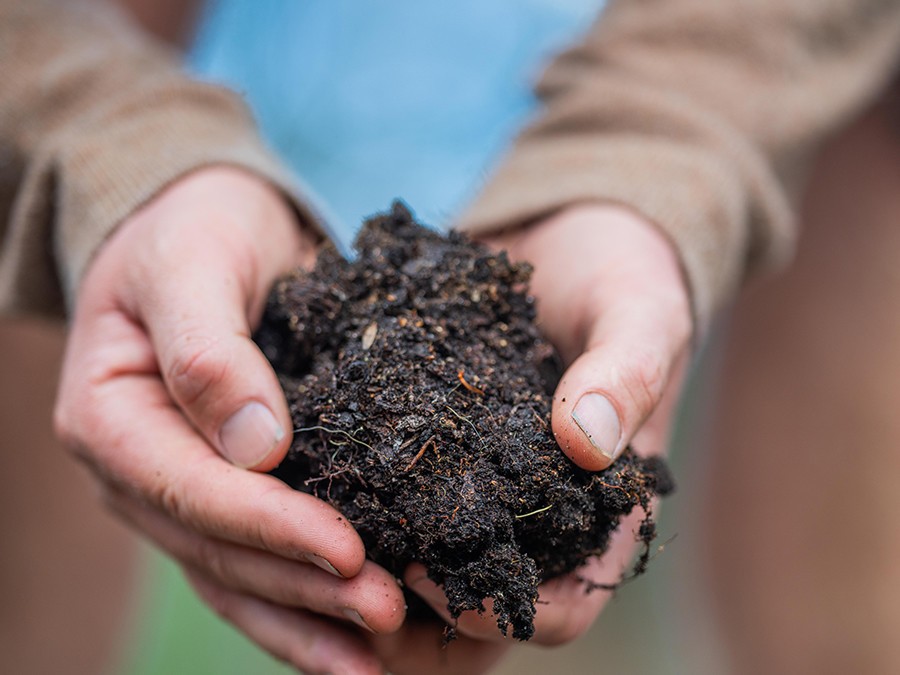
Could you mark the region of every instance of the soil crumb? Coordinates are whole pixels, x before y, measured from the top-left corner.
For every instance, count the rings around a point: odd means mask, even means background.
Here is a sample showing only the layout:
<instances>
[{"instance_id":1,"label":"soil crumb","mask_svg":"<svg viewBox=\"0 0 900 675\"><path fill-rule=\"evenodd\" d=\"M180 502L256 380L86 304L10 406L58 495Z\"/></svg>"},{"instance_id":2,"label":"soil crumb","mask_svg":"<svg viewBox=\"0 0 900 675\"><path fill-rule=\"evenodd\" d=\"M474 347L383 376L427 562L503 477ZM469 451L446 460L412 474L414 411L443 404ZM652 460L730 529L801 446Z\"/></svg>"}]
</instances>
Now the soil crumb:
<instances>
[{"instance_id":1,"label":"soil crumb","mask_svg":"<svg viewBox=\"0 0 900 675\"><path fill-rule=\"evenodd\" d=\"M313 271L295 273L277 283L255 339L280 375L294 421L294 441L286 461L273 473L297 489L312 493L339 509L360 533L370 558L399 577L410 562L423 562L431 579L445 588L451 618L467 610L485 611L484 601L490 597L500 630L522 640L531 638L539 583L574 570L590 557L603 553L621 517L639 506L648 512L636 536L646 545L636 571L645 569L651 541L657 536L649 501L674 489L672 478L662 458L641 459L630 448L610 469L597 473L582 471L559 450L550 429L551 396L560 372L559 360L535 324L535 304L526 291L531 269L454 232L443 236L418 224L399 201L389 211L366 222L356 242L357 258L348 263L330 246L321 253Z\"/></svg>"}]
</instances>

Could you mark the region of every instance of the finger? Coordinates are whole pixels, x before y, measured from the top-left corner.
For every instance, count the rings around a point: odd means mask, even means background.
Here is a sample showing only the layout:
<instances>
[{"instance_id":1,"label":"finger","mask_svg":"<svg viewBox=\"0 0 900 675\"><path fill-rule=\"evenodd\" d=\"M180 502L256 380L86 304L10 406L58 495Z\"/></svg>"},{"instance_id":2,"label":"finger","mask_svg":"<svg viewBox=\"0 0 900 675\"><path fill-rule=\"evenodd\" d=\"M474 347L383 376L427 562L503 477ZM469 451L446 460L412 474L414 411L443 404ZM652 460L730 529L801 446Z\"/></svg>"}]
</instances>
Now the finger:
<instances>
[{"instance_id":1,"label":"finger","mask_svg":"<svg viewBox=\"0 0 900 675\"><path fill-rule=\"evenodd\" d=\"M598 303L596 320L591 327L585 350L566 370L556 390L552 412L553 431L561 448L579 466L588 470L604 470L618 457L661 400L674 368L682 359L688 346L690 328L683 310L650 296L637 301L631 299Z\"/></svg>"},{"instance_id":2,"label":"finger","mask_svg":"<svg viewBox=\"0 0 900 675\"><path fill-rule=\"evenodd\" d=\"M587 592L586 582L602 585L613 585L619 582L634 553L636 545L636 532L643 514L636 511L625 518L611 538L609 550L601 558L593 557L576 571L541 584L534 622L535 632L530 643L548 646L558 646L576 639L589 629L611 595L610 590L598 589ZM406 570L404 579L408 586L419 595L450 625L455 625L459 634L478 640L496 642L512 640L499 630L490 599L485 600L486 612L465 611L454 622L447 608L447 600L442 588L426 577L426 570L422 565L415 563Z\"/></svg>"},{"instance_id":3,"label":"finger","mask_svg":"<svg viewBox=\"0 0 900 675\"><path fill-rule=\"evenodd\" d=\"M157 355L160 372L172 397L187 417L225 458L238 467L265 470L273 468L281 461L290 443L291 433L290 417L276 376L262 353L252 340L246 310L248 301L245 288L233 280L233 271L240 263L227 251L208 249L181 272L176 272L154 288L152 301L143 302L139 311Z\"/></svg>"},{"instance_id":4,"label":"finger","mask_svg":"<svg viewBox=\"0 0 900 675\"><path fill-rule=\"evenodd\" d=\"M392 576L374 563L367 562L359 574L348 580L338 579L315 566L285 559L265 552L225 542L191 532L169 518L121 493L115 493L109 496L110 506L183 564L202 572L204 576L231 590L263 599L280 605L307 609L339 619L348 620L372 632L385 633L397 630L405 618L405 603L402 591Z\"/></svg>"},{"instance_id":5,"label":"finger","mask_svg":"<svg viewBox=\"0 0 900 675\"><path fill-rule=\"evenodd\" d=\"M632 211L614 205L588 204L566 209L538 225L494 239L494 246L509 247L514 258L535 261L531 289L539 301L538 308L543 330L570 365L557 388L552 414L553 430L561 447L577 465L589 470L605 469L622 451L658 402L672 371L672 365L687 348L693 326L687 292L673 247L657 228Z\"/></svg>"},{"instance_id":6,"label":"finger","mask_svg":"<svg viewBox=\"0 0 900 675\"><path fill-rule=\"evenodd\" d=\"M434 623L408 622L398 632L388 635L367 635L368 640L382 661L394 675L418 675L425 673L432 675L477 675L488 672L498 662L511 646L510 642L486 642L462 636L445 646L443 642L443 626Z\"/></svg>"},{"instance_id":7,"label":"finger","mask_svg":"<svg viewBox=\"0 0 900 675\"><path fill-rule=\"evenodd\" d=\"M274 280L293 267L301 245L297 225L280 199L274 199L263 185L247 185L245 179L235 179L242 201L219 210L205 208L198 222L183 222L180 227L153 222L145 264L138 263L128 274L125 294L127 306L146 328L157 356L159 369L170 393L184 413L218 451L236 466L266 471L277 466L290 444L291 423L284 397L273 370L251 338L251 323L256 317ZM176 204L215 203L223 198L222 191L229 186L220 179L209 193L204 186L183 188L173 199ZM163 217L153 210L141 216L135 227L149 227L145 221ZM243 206L258 203L258 208Z\"/></svg>"},{"instance_id":8,"label":"finger","mask_svg":"<svg viewBox=\"0 0 900 675\"><path fill-rule=\"evenodd\" d=\"M226 589L206 579L196 571L187 571L188 580L201 598L223 618L233 624L268 652L306 673L339 673L351 675L383 674L384 670L373 649L358 636L346 629L306 612L288 609Z\"/></svg>"},{"instance_id":9,"label":"finger","mask_svg":"<svg viewBox=\"0 0 900 675\"><path fill-rule=\"evenodd\" d=\"M172 404L162 383L153 375L122 375L92 387L82 382L83 374L65 379L57 414L57 426L67 445L74 449L105 481L157 507L188 528L205 535L270 552L292 560L310 561L340 576L351 577L361 571L366 552L356 531L337 510L311 495L294 490L273 477L240 470L225 462L195 431Z\"/></svg>"}]
</instances>

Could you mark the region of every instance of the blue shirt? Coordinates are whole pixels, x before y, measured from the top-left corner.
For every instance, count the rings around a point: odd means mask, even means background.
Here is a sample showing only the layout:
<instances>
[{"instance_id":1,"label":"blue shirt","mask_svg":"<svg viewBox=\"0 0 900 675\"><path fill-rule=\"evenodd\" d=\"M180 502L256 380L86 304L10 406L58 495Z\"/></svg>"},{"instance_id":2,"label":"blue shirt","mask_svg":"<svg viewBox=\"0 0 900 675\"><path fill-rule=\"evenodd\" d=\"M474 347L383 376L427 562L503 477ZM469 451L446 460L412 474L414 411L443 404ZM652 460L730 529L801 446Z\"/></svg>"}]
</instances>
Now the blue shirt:
<instances>
[{"instance_id":1,"label":"blue shirt","mask_svg":"<svg viewBox=\"0 0 900 675\"><path fill-rule=\"evenodd\" d=\"M267 140L328 207L340 237L349 238L364 216L386 209L393 197L403 197L423 221L444 227L475 193L495 161L536 108L531 87L547 59L579 36L601 10L604 0L338 0L219 0L213 2L203 21L188 65L196 75L231 86L246 97Z\"/></svg>"}]
</instances>

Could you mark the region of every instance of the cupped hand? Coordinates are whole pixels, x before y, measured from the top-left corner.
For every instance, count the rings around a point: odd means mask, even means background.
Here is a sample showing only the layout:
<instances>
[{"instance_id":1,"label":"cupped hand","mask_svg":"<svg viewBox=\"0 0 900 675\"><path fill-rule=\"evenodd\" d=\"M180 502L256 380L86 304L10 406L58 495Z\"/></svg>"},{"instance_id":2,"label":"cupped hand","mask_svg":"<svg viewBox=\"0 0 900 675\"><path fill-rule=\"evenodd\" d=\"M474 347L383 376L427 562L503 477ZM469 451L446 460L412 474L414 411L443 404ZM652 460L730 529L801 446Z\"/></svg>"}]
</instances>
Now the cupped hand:
<instances>
[{"instance_id":1,"label":"cupped hand","mask_svg":"<svg viewBox=\"0 0 900 675\"><path fill-rule=\"evenodd\" d=\"M528 227L488 238L490 246L508 251L512 259L529 261L534 267L531 290L538 303L538 313L544 335L557 347L567 366L553 399L552 430L563 452L578 466L591 471L606 469L630 443L641 456L663 453L690 349L693 325L687 290L672 245L657 228L629 209L613 205L585 204L572 207ZM532 642L553 646L576 639L591 626L611 594L607 591L585 592L585 578L597 584L614 584L620 580L635 552L637 527L644 514L638 509L622 522L603 558L593 559L574 573L542 584ZM471 652L494 655L508 643L498 630L495 618L488 613L465 612L457 622L458 633L466 638ZM411 565L404 581L448 621L447 602L441 588L429 580L422 565ZM410 665L429 657L407 648L406 659ZM403 631L373 642L389 644L398 641Z\"/></svg>"},{"instance_id":2,"label":"cupped hand","mask_svg":"<svg viewBox=\"0 0 900 675\"><path fill-rule=\"evenodd\" d=\"M111 507L183 565L200 596L266 649L308 672L381 673L380 661L351 622L377 634L397 630L405 616L403 595L392 575L365 559L363 544L352 527L332 507L261 472L274 468L285 455L293 434L290 417L275 374L250 338L272 283L281 274L314 258L317 239L300 225L280 194L261 180L236 169L215 166L182 178L122 224L98 252L79 288L55 415L58 435L94 472Z\"/></svg>"}]
</instances>

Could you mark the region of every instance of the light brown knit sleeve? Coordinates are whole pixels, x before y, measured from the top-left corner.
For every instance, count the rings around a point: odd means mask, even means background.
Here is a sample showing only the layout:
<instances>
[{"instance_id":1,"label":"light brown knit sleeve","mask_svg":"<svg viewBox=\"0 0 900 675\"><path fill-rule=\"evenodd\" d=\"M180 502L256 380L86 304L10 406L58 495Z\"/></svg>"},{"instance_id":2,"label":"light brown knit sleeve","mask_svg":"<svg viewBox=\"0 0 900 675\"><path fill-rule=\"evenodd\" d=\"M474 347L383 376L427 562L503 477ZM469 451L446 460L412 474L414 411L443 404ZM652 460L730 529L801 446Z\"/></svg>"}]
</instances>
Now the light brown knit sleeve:
<instances>
[{"instance_id":1,"label":"light brown knit sleeve","mask_svg":"<svg viewBox=\"0 0 900 675\"><path fill-rule=\"evenodd\" d=\"M72 297L83 272L94 251L120 221L178 177L207 164L230 164L257 173L293 195L297 185L259 140L252 119L240 97L230 91L191 80L181 71L177 56L139 31L119 12L99 1L59 0L0 0L0 303L0 311L61 314ZM299 198L295 203L303 218L314 224L318 218Z\"/></svg>"},{"instance_id":2,"label":"light brown knit sleeve","mask_svg":"<svg viewBox=\"0 0 900 675\"><path fill-rule=\"evenodd\" d=\"M890 82L900 50L900 3L895 0L613 0L583 43L554 60L537 86L544 110L516 143L461 223L462 228L481 234L525 223L577 202L599 200L629 205L661 228L675 244L688 279L698 326L702 330L715 310L728 299L746 274L787 259L795 236L791 201L801 188L803 171L819 144L871 100Z\"/></svg>"}]
</instances>

